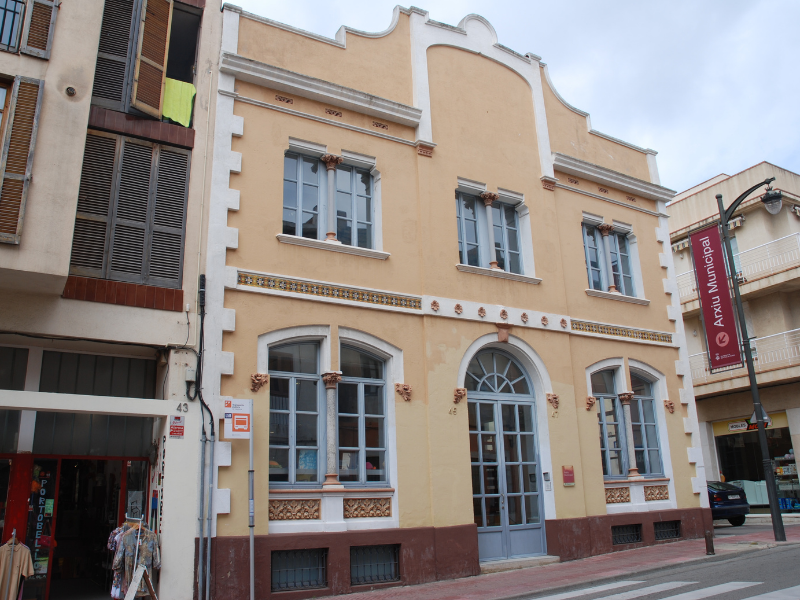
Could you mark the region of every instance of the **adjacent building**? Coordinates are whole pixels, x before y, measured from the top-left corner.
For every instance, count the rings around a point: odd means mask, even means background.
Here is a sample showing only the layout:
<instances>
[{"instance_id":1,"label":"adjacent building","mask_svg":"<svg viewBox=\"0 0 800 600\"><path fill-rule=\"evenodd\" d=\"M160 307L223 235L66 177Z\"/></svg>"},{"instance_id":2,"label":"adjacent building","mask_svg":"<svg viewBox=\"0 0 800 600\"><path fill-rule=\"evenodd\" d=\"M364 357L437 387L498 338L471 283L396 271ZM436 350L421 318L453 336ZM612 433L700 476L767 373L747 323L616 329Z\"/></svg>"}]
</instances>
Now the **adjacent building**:
<instances>
[{"instance_id":1,"label":"adjacent building","mask_svg":"<svg viewBox=\"0 0 800 600\"><path fill-rule=\"evenodd\" d=\"M760 199L763 189L755 192L741 204L729 225L736 269L744 307L747 331L752 344L760 398L769 417L767 439L778 483L779 502L783 512L800 510L800 489L794 452L800 445L800 275L800 176L766 161L731 176L722 174L679 194L668 207L670 232L681 308L685 325L707 476L709 480L741 482L751 505L766 507L768 503L748 377L746 367L711 374L709 367L694 273L687 236L692 230L720 222L716 194L722 194L726 208L742 193L759 182L774 176L773 188L783 193L783 207L777 215L769 215Z\"/></svg>"},{"instance_id":2,"label":"adjacent building","mask_svg":"<svg viewBox=\"0 0 800 600\"><path fill-rule=\"evenodd\" d=\"M110 532L125 520L143 519L159 539L162 568L153 572L162 598L191 598L195 560L201 416L199 403L187 399L187 384L196 378L198 339L198 277L201 273L210 169L206 169L216 94L211 94L219 48L220 5L205 7L205 0L9 0L0 4L0 92L2 152L0 159L0 403L0 522L4 544L13 534L32 549L35 575L25 581L24 598L94 597L111 591L111 555L106 546Z\"/></svg>"},{"instance_id":3,"label":"adjacent building","mask_svg":"<svg viewBox=\"0 0 800 600\"><path fill-rule=\"evenodd\" d=\"M703 534L710 524L702 451L666 210L675 193L660 185L654 152L591 129L588 114L571 106L555 91L542 58L503 47L489 22L470 14L456 26L433 21L424 10L396 8L387 31L368 33L342 27L333 40L225 5L223 13L208 227L204 392L218 420L232 398L253 398L256 596L292 591L296 598L475 575L484 561L550 554L565 560ZM215 449L213 597L248 598L248 441L222 439Z\"/></svg>"}]
</instances>

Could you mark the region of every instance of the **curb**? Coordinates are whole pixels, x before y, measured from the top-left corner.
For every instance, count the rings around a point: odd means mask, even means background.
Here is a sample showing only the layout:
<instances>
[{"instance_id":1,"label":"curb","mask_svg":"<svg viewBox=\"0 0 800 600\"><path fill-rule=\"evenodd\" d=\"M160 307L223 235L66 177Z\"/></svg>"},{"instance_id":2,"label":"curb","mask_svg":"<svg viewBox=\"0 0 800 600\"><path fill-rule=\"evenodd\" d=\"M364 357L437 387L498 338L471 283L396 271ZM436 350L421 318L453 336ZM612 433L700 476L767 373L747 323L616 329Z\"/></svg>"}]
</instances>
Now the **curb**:
<instances>
[{"instance_id":1,"label":"curb","mask_svg":"<svg viewBox=\"0 0 800 600\"><path fill-rule=\"evenodd\" d=\"M721 555L707 555L672 564L648 568L623 574L590 579L591 583L598 583L609 582L625 578L655 573L673 568L688 566L705 562L713 563L744 555L766 550L777 547L800 545L800 542L773 542L762 546L760 541L758 547L742 544L742 550L732 549ZM565 592L580 589L588 582L584 582L562 586L558 586L520 594L516 594L494 598L493 600L535 600L541 594L546 593L550 595L555 592ZM546 566L532 568L546 568ZM570 563L557 563L561 565Z\"/></svg>"}]
</instances>

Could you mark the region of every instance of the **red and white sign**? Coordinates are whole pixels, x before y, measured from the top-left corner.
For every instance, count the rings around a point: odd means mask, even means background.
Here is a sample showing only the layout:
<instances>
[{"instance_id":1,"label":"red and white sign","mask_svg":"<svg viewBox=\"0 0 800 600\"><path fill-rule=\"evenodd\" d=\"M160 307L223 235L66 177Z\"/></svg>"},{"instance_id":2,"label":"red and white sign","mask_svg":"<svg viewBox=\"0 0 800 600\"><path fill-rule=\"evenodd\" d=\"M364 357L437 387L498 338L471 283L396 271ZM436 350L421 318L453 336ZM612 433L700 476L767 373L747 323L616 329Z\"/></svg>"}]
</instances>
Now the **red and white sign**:
<instances>
[{"instance_id":1,"label":"red and white sign","mask_svg":"<svg viewBox=\"0 0 800 600\"><path fill-rule=\"evenodd\" d=\"M575 486L575 476L574 467L571 465L567 466L562 466L563 486Z\"/></svg>"},{"instance_id":2,"label":"red and white sign","mask_svg":"<svg viewBox=\"0 0 800 600\"><path fill-rule=\"evenodd\" d=\"M736 324L728 284L728 279L724 254L718 227L715 225L692 234L689 238L693 257L711 370L742 365Z\"/></svg>"},{"instance_id":3,"label":"red and white sign","mask_svg":"<svg viewBox=\"0 0 800 600\"><path fill-rule=\"evenodd\" d=\"M171 439L184 439L185 421L185 416L170 416L170 433L169 435Z\"/></svg>"},{"instance_id":4,"label":"red and white sign","mask_svg":"<svg viewBox=\"0 0 800 600\"><path fill-rule=\"evenodd\" d=\"M225 429L225 437L228 439L250 439L252 426L252 400L229 399L224 401L225 415L224 423Z\"/></svg>"}]
</instances>

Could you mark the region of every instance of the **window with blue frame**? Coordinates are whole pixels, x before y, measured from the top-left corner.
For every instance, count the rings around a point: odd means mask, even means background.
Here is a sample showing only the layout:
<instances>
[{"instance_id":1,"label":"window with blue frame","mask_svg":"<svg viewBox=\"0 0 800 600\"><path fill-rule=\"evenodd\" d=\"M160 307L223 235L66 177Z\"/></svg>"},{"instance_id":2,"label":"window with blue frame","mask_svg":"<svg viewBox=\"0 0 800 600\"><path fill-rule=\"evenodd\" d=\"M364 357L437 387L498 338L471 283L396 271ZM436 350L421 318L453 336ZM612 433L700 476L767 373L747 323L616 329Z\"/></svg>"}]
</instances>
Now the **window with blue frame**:
<instances>
[{"instance_id":1,"label":"window with blue frame","mask_svg":"<svg viewBox=\"0 0 800 600\"><path fill-rule=\"evenodd\" d=\"M608 251L610 261L606 259L606 248L604 244L603 236L597 226L587 223L582 223L582 232L586 265L589 287L594 290L609 291L612 283L620 294L630 296L636 296L634 283L630 242L626 233L612 231L607 235ZM609 261L611 270L609 274Z\"/></svg>"},{"instance_id":2,"label":"window with blue frame","mask_svg":"<svg viewBox=\"0 0 800 600\"><path fill-rule=\"evenodd\" d=\"M461 192L456 192L458 243L458 259L460 264L478 267L489 268L489 252L483 246L488 241L484 201L478 197ZM513 205L496 200L491 206L496 260L500 269L521 275L523 268L521 255L519 218Z\"/></svg>"},{"instance_id":3,"label":"window with blue frame","mask_svg":"<svg viewBox=\"0 0 800 600\"><path fill-rule=\"evenodd\" d=\"M582 226L586 265L588 277L589 285L591 289L605 291L607 290L604 277L604 255L602 237L597 228L584 222Z\"/></svg>"},{"instance_id":4,"label":"window with blue frame","mask_svg":"<svg viewBox=\"0 0 800 600\"><path fill-rule=\"evenodd\" d=\"M337 240L344 244L365 248L373 248L373 186L372 177L369 171L346 165L339 165L336 170L336 212Z\"/></svg>"},{"instance_id":5,"label":"window with blue frame","mask_svg":"<svg viewBox=\"0 0 800 600\"><path fill-rule=\"evenodd\" d=\"M283 209L283 233L313 239L318 239L318 233L320 217L321 189L320 175L324 170L319 159L299 155L291 153L287 153L284 158Z\"/></svg>"},{"instance_id":6,"label":"window with blue frame","mask_svg":"<svg viewBox=\"0 0 800 600\"><path fill-rule=\"evenodd\" d=\"M319 352L317 343L294 343L270 348L268 362L270 381L269 459L269 484L319 484L321 463L320 456L321 441Z\"/></svg>"},{"instance_id":7,"label":"window with blue frame","mask_svg":"<svg viewBox=\"0 0 800 600\"><path fill-rule=\"evenodd\" d=\"M605 370L591 374L592 394L596 399L600 432L601 455L603 466L603 474L607 477L619 477L628 474L625 466L624 445L624 428L620 403L616 395L613 370Z\"/></svg>"},{"instance_id":8,"label":"window with blue frame","mask_svg":"<svg viewBox=\"0 0 800 600\"><path fill-rule=\"evenodd\" d=\"M655 401L653 395L653 384L631 370L631 382L634 395L631 402L631 418L637 467L641 474L662 474L663 470L659 445L655 412Z\"/></svg>"},{"instance_id":9,"label":"window with blue frame","mask_svg":"<svg viewBox=\"0 0 800 600\"><path fill-rule=\"evenodd\" d=\"M621 294L629 296L635 296L634 291L629 244L627 236L623 233L615 232L608 236L611 261L614 283L617 289Z\"/></svg>"}]
</instances>

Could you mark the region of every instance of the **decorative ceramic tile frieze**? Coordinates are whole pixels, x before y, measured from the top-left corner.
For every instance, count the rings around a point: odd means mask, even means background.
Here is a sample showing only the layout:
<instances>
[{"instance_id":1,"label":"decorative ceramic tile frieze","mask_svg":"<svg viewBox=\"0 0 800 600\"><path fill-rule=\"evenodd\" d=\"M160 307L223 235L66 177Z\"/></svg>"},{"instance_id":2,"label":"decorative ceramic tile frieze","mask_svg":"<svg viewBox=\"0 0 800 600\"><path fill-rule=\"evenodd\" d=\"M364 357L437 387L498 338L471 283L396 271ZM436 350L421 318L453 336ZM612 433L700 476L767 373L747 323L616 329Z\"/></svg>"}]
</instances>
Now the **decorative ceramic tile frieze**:
<instances>
[{"instance_id":1,"label":"decorative ceramic tile frieze","mask_svg":"<svg viewBox=\"0 0 800 600\"><path fill-rule=\"evenodd\" d=\"M344 519L355 518L364 518L391 517L391 498L344 498Z\"/></svg>"},{"instance_id":2,"label":"decorative ceramic tile frieze","mask_svg":"<svg viewBox=\"0 0 800 600\"><path fill-rule=\"evenodd\" d=\"M669 500L669 491L667 485L661 485L657 486L644 486L645 501Z\"/></svg>"},{"instance_id":3,"label":"decorative ceramic tile frieze","mask_svg":"<svg viewBox=\"0 0 800 600\"><path fill-rule=\"evenodd\" d=\"M629 487L621 487L617 488L605 488L606 504L631 503L630 489Z\"/></svg>"},{"instance_id":4,"label":"decorative ceramic tile frieze","mask_svg":"<svg viewBox=\"0 0 800 600\"><path fill-rule=\"evenodd\" d=\"M615 337L619 337L666 343L672 343L672 334L664 332L656 332L603 324L587 322L573 319L571 321L571 330L577 331Z\"/></svg>"},{"instance_id":5,"label":"decorative ceramic tile frieze","mask_svg":"<svg viewBox=\"0 0 800 600\"><path fill-rule=\"evenodd\" d=\"M309 499L305 500L295 499L290 499L286 500L269 500L269 521L286 520L309 520L320 519L320 511L321 501L318 499Z\"/></svg>"},{"instance_id":6,"label":"decorative ceramic tile frieze","mask_svg":"<svg viewBox=\"0 0 800 600\"><path fill-rule=\"evenodd\" d=\"M297 279L255 274L239 271L237 281L238 285L260 288L281 292L352 301L361 303L411 309L422 310L422 298L342 286L325 284Z\"/></svg>"}]
</instances>

